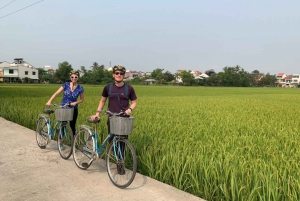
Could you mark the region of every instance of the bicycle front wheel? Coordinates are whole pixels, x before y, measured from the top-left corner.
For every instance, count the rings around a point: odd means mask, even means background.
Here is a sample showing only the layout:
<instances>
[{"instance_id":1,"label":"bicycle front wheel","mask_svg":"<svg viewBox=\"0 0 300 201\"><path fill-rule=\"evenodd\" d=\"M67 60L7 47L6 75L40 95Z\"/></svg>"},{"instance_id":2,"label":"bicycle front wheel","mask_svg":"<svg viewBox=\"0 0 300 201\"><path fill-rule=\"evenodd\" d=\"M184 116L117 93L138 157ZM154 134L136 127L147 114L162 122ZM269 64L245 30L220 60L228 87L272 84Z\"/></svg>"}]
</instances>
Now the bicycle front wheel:
<instances>
[{"instance_id":1,"label":"bicycle front wheel","mask_svg":"<svg viewBox=\"0 0 300 201\"><path fill-rule=\"evenodd\" d=\"M93 160L93 154L95 151L95 140L93 136L92 132L89 128L81 127L76 134L74 141L73 150L73 157L74 161L78 168L85 170L86 169L92 164Z\"/></svg>"},{"instance_id":2,"label":"bicycle front wheel","mask_svg":"<svg viewBox=\"0 0 300 201\"><path fill-rule=\"evenodd\" d=\"M49 143L50 139L49 130L48 126L49 126L47 123L47 119L44 117L39 117L38 121L37 119L36 130L36 140L38 145L41 149L45 149L47 144Z\"/></svg>"},{"instance_id":3,"label":"bicycle front wheel","mask_svg":"<svg viewBox=\"0 0 300 201\"><path fill-rule=\"evenodd\" d=\"M71 128L68 123L63 122L60 127L57 141L58 149L60 154L63 159L67 159L71 156L72 152L73 140L73 133Z\"/></svg>"},{"instance_id":4,"label":"bicycle front wheel","mask_svg":"<svg viewBox=\"0 0 300 201\"><path fill-rule=\"evenodd\" d=\"M120 188L125 188L129 186L132 182L133 181L136 174L137 168L137 163L136 154L134 149L131 143L126 139L116 139L111 142L107 149L106 154L106 164L108 175L110 179L114 185Z\"/></svg>"}]
</instances>

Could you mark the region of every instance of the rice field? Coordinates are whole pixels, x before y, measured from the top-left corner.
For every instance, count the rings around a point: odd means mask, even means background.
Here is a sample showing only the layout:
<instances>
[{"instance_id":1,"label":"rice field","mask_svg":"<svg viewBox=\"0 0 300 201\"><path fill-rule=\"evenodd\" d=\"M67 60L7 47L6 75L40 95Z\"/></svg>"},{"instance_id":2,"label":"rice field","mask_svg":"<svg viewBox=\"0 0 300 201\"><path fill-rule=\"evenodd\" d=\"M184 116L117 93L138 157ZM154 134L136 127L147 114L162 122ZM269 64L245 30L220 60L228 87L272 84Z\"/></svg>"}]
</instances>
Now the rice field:
<instances>
[{"instance_id":1,"label":"rice field","mask_svg":"<svg viewBox=\"0 0 300 201\"><path fill-rule=\"evenodd\" d=\"M300 174L299 163L300 159L299 110L300 89L268 88L227 88L205 87L151 86L134 86L138 97L138 107L132 112L135 119L133 133L129 138L136 150L138 158L138 171L141 173L207 200L224 200L228 201L241 200L300 200ZM59 85L13 85L1 84L0 89L0 116L34 130L37 117L43 110L48 99L58 89ZM85 92L85 102L79 105L79 114L77 125L88 124L85 119L96 112L103 86L83 85ZM103 132L107 133L106 123L107 117L104 116L100 124ZM53 102L59 104L62 95Z\"/></svg>"}]
</instances>

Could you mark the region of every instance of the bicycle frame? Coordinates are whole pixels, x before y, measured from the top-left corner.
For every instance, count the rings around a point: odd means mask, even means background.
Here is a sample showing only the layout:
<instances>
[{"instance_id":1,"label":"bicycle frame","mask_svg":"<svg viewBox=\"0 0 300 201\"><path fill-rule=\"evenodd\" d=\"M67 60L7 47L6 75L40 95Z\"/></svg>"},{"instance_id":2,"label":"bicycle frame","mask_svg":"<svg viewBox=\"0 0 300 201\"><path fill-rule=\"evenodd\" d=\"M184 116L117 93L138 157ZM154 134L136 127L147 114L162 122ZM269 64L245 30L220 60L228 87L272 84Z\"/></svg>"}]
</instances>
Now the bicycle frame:
<instances>
[{"instance_id":1,"label":"bicycle frame","mask_svg":"<svg viewBox=\"0 0 300 201\"><path fill-rule=\"evenodd\" d=\"M111 133L107 135L105 139L103 140L102 144L98 144L98 137L97 126L98 125L94 124L94 131L91 137L93 137L95 141L95 153L97 156L97 158L101 157L100 154L108 141L109 141L110 138L113 137L112 142L113 140L114 154L116 156L116 160L119 160L118 155L117 153L116 155L116 140L117 136ZM122 156L120 147L118 147L119 153L120 151L119 156L121 156L121 159L123 159L123 154ZM91 138L87 139L90 140L90 139ZM120 145L121 144L117 145L120 146ZM104 152L103 154L105 154Z\"/></svg>"},{"instance_id":2,"label":"bicycle frame","mask_svg":"<svg viewBox=\"0 0 300 201\"><path fill-rule=\"evenodd\" d=\"M61 137L62 135L62 123L64 122L60 121L56 121L56 122L53 128L52 127L51 115L49 114L46 115L42 114L39 116L46 118L48 127L48 132L52 140L54 138L55 132L58 128L59 129L59 133ZM58 106L55 104L53 104L53 106ZM67 103L65 106L68 105Z\"/></svg>"},{"instance_id":3,"label":"bicycle frame","mask_svg":"<svg viewBox=\"0 0 300 201\"><path fill-rule=\"evenodd\" d=\"M94 138L95 142L95 152L97 156L98 159L99 157L99 155L102 151L108 141L112 135L110 134L108 134L106 138L103 140L102 144L99 144L98 146L98 139L97 124L94 124L93 134L90 136ZM90 140L90 139L91 138L87 139Z\"/></svg>"},{"instance_id":4,"label":"bicycle frame","mask_svg":"<svg viewBox=\"0 0 300 201\"><path fill-rule=\"evenodd\" d=\"M102 143L101 145L100 143L98 147L98 133L96 132L94 132L92 136L94 137L95 141L95 152L99 155L102 151L108 141L112 135L112 134L107 135L107 136Z\"/></svg>"}]
</instances>

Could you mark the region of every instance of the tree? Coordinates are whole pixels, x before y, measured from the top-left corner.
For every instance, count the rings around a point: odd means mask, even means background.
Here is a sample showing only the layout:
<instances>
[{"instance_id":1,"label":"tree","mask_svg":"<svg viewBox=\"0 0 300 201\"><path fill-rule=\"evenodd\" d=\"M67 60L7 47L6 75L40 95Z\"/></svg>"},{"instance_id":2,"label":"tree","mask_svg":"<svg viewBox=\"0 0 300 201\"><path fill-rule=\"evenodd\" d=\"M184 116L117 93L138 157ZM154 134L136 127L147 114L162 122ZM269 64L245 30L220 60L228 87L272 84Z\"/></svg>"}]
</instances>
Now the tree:
<instances>
[{"instance_id":1,"label":"tree","mask_svg":"<svg viewBox=\"0 0 300 201\"><path fill-rule=\"evenodd\" d=\"M250 79L251 79L251 85L253 86L257 86L259 85L259 81L264 75L259 72L258 70L253 70L255 71L252 71Z\"/></svg>"},{"instance_id":2,"label":"tree","mask_svg":"<svg viewBox=\"0 0 300 201\"><path fill-rule=\"evenodd\" d=\"M140 77L137 77L133 78L131 81L130 79L130 84L141 84L142 83L142 79L138 78Z\"/></svg>"},{"instance_id":3,"label":"tree","mask_svg":"<svg viewBox=\"0 0 300 201\"><path fill-rule=\"evenodd\" d=\"M205 70L205 74L209 76L212 76L218 74L212 69L210 69L206 71Z\"/></svg>"},{"instance_id":4,"label":"tree","mask_svg":"<svg viewBox=\"0 0 300 201\"><path fill-rule=\"evenodd\" d=\"M99 64L97 62L93 62L93 63L92 67L91 65L92 71L97 71L99 67Z\"/></svg>"},{"instance_id":5,"label":"tree","mask_svg":"<svg viewBox=\"0 0 300 201\"><path fill-rule=\"evenodd\" d=\"M43 78L44 73L45 75L45 70L42 68L37 68L38 72L38 74L39 82L43 82L44 81Z\"/></svg>"},{"instance_id":6,"label":"tree","mask_svg":"<svg viewBox=\"0 0 300 201\"><path fill-rule=\"evenodd\" d=\"M154 80L155 79L159 80L163 78L163 70L165 69L156 68L158 69L153 70L152 74L151 72L151 76Z\"/></svg>"},{"instance_id":7,"label":"tree","mask_svg":"<svg viewBox=\"0 0 300 201\"><path fill-rule=\"evenodd\" d=\"M163 74L163 78L166 82L170 82L173 81L175 77L171 72L167 71Z\"/></svg>"},{"instance_id":8,"label":"tree","mask_svg":"<svg viewBox=\"0 0 300 201\"><path fill-rule=\"evenodd\" d=\"M259 82L259 86L275 86L276 79L276 75L271 75L268 73L263 77L261 78Z\"/></svg>"},{"instance_id":9,"label":"tree","mask_svg":"<svg viewBox=\"0 0 300 201\"><path fill-rule=\"evenodd\" d=\"M151 78L155 79L157 82L157 83L162 84L163 82L164 77L163 79L163 73L164 69L156 68L158 69L153 70L153 72L151 74Z\"/></svg>"},{"instance_id":10,"label":"tree","mask_svg":"<svg viewBox=\"0 0 300 201\"><path fill-rule=\"evenodd\" d=\"M223 68L223 72L218 73L217 75L218 81L218 85L223 86L230 86L243 87L250 86L250 77L248 72L247 72L242 68L238 65L237 65L233 67L225 67Z\"/></svg>"},{"instance_id":11,"label":"tree","mask_svg":"<svg viewBox=\"0 0 300 201\"><path fill-rule=\"evenodd\" d=\"M98 66L97 70L95 72L96 79L98 83L102 83L105 84L103 83L104 77L104 65L100 65L102 66Z\"/></svg>"},{"instance_id":12,"label":"tree","mask_svg":"<svg viewBox=\"0 0 300 201\"><path fill-rule=\"evenodd\" d=\"M58 64L58 69L56 70L55 77L57 78L60 83L61 81L61 83L66 81L69 80L69 74L72 69L72 65L70 64L66 61L63 62Z\"/></svg>"},{"instance_id":13,"label":"tree","mask_svg":"<svg viewBox=\"0 0 300 201\"><path fill-rule=\"evenodd\" d=\"M81 66L80 69L83 74L85 74L87 71L85 67L86 66Z\"/></svg>"},{"instance_id":14,"label":"tree","mask_svg":"<svg viewBox=\"0 0 300 201\"><path fill-rule=\"evenodd\" d=\"M183 85L186 86L190 86L195 84L196 83L195 80L194 76L191 74L191 71L182 71L180 75L182 79Z\"/></svg>"}]
</instances>

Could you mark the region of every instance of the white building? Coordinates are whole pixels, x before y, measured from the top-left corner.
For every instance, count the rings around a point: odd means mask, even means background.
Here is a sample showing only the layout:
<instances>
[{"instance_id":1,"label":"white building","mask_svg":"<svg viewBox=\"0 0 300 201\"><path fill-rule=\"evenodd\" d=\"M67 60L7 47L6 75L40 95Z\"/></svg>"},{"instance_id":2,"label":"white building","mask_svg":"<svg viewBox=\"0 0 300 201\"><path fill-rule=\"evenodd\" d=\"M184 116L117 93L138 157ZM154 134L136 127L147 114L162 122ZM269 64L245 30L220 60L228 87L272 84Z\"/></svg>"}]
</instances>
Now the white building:
<instances>
[{"instance_id":1,"label":"white building","mask_svg":"<svg viewBox=\"0 0 300 201\"><path fill-rule=\"evenodd\" d=\"M277 87L285 87L286 84L285 81L286 74L284 73L278 73L276 77L276 82L275 83Z\"/></svg>"},{"instance_id":2,"label":"white building","mask_svg":"<svg viewBox=\"0 0 300 201\"><path fill-rule=\"evenodd\" d=\"M297 87L298 83L299 85L300 79L300 74L292 74L292 81L290 85L293 87Z\"/></svg>"},{"instance_id":3,"label":"white building","mask_svg":"<svg viewBox=\"0 0 300 201\"><path fill-rule=\"evenodd\" d=\"M4 62L0 62L0 82L8 82L10 83L17 82L20 80L22 80L27 77L28 78L32 80L34 82L38 82L38 70L33 66L27 62L22 59L24 58L16 58L13 63L9 63L5 61Z\"/></svg>"}]
</instances>

